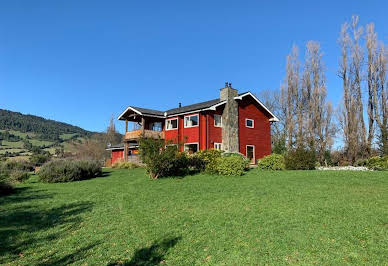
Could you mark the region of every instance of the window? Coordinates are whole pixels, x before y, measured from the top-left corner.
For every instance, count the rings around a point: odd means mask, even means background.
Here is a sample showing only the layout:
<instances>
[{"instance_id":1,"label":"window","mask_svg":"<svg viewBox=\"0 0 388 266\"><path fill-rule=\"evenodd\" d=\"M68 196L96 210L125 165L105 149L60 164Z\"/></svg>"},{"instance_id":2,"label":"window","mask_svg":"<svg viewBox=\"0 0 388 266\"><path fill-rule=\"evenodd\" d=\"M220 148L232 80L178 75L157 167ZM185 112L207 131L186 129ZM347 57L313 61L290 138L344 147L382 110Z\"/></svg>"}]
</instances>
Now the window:
<instances>
[{"instance_id":1,"label":"window","mask_svg":"<svg viewBox=\"0 0 388 266\"><path fill-rule=\"evenodd\" d=\"M252 119L246 119L246 127L249 128L254 128L254 120Z\"/></svg>"},{"instance_id":2,"label":"window","mask_svg":"<svg viewBox=\"0 0 388 266\"><path fill-rule=\"evenodd\" d=\"M184 144L184 151L185 151L191 154L197 152L198 150L198 143L188 143Z\"/></svg>"},{"instance_id":3,"label":"window","mask_svg":"<svg viewBox=\"0 0 388 266\"><path fill-rule=\"evenodd\" d=\"M174 119L170 119L166 120L166 130L173 130L178 128L178 119L176 118Z\"/></svg>"},{"instance_id":4,"label":"window","mask_svg":"<svg viewBox=\"0 0 388 266\"><path fill-rule=\"evenodd\" d=\"M184 126L185 128L198 126L199 122L199 118L198 114L194 115L186 116L184 118Z\"/></svg>"},{"instance_id":5,"label":"window","mask_svg":"<svg viewBox=\"0 0 388 266\"><path fill-rule=\"evenodd\" d=\"M255 164L255 146L253 145L246 145L246 157L249 159L251 164Z\"/></svg>"},{"instance_id":6,"label":"window","mask_svg":"<svg viewBox=\"0 0 388 266\"><path fill-rule=\"evenodd\" d=\"M162 123L160 122L153 122L151 125L151 129L154 131L162 131Z\"/></svg>"},{"instance_id":7,"label":"window","mask_svg":"<svg viewBox=\"0 0 388 266\"><path fill-rule=\"evenodd\" d=\"M222 143L214 143L214 149L217 150L222 150Z\"/></svg>"},{"instance_id":8,"label":"window","mask_svg":"<svg viewBox=\"0 0 388 266\"><path fill-rule=\"evenodd\" d=\"M217 114L214 114L214 126L217 127L222 127L222 116Z\"/></svg>"}]
</instances>

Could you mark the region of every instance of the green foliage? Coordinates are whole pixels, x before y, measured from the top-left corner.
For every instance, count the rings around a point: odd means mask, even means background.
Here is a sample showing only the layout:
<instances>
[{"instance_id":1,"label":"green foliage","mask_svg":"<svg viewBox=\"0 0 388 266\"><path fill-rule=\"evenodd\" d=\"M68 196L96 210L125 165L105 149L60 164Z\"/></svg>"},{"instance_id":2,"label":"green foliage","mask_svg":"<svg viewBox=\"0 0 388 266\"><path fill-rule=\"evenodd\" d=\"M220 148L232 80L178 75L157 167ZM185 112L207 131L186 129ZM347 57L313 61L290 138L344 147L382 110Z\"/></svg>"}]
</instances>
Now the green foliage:
<instances>
[{"instance_id":1,"label":"green foliage","mask_svg":"<svg viewBox=\"0 0 388 266\"><path fill-rule=\"evenodd\" d=\"M231 155L233 156L223 156L219 158L216 159L216 165L215 169L217 174L228 176L239 176L243 175L245 171L249 166L249 162L241 156L237 156Z\"/></svg>"},{"instance_id":2,"label":"green foliage","mask_svg":"<svg viewBox=\"0 0 388 266\"><path fill-rule=\"evenodd\" d=\"M279 154L285 154L287 150L286 144L286 140L284 136L282 138L276 139L272 146L272 153Z\"/></svg>"},{"instance_id":3,"label":"green foliage","mask_svg":"<svg viewBox=\"0 0 388 266\"><path fill-rule=\"evenodd\" d=\"M16 183L20 183L28 179L30 175L29 176L29 172L33 170L33 166L27 161L25 161L19 160L21 161L11 160L13 161L8 161L0 163L0 181L2 181L5 183L12 183L12 184Z\"/></svg>"},{"instance_id":4,"label":"green foliage","mask_svg":"<svg viewBox=\"0 0 388 266\"><path fill-rule=\"evenodd\" d=\"M45 163L49 161L51 157L49 154L34 154L30 156L29 161L35 166L41 166Z\"/></svg>"},{"instance_id":5,"label":"green foliage","mask_svg":"<svg viewBox=\"0 0 388 266\"><path fill-rule=\"evenodd\" d=\"M315 152L309 149L307 149L303 147L300 147L296 149L288 152L285 156L285 165L286 169L293 170L311 170L315 169L316 165L316 159Z\"/></svg>"},{"instance_id":6,"label":"green foliage","mask_svg":"<svg viewBox=\"0 0 388 266\"><path fill-rule=\"evenodd\" d=\"M263 158L258 160L257 164L258 168L258 169L265 170L284 170L285 168L285 160L283 155L279 154L272 154L267 156L266 156Z\"/></svg>"},{"instance_id":7,"label":"green foliage","mask_svg":"<svg viewBox=\"0 0 388 266\"><path fill-rule=\"evenodd\" d=\"M140 157L143 163L145 163L147 172L152 179L170 176L180 176L186 174L189 170L190 160L188 156L184 153L179 153L174 146L165 146L164 141L160 139L144 138L140 138L139 143L139 147Z\"/></svg>"},{"instance_id":8,"label":"green foliage","mask_svg":"<svg viewBox=\"0 0 388 266\"><path fill-rule=\"evenodd\" d=\"M200 170L198 171L203 171L210 173L215 173L217 172L216 168L217 164L217 159L221 157L222 153L222 151L213 149L207 149L209 150L204 150L200 151L193 155L193 161L197 162L194 164L192 164L194 168Z\"/></svg>"},{"instance_id":9,"label":"green foliage","mask_svg":"<svg viewBox=\"0 0 388 266\"><path fill-rule=\"evenodd\" d=\"M377 156L369 158L366 164L367 167L372 170L388 170L388 156L382 157Z\"/></svg>"},{"instance_id":10,"label":"green foliage","mask_svg":"<svg viewBox=\"0 0 388 266\"><path fill-rule=\"evenodd\" d=\"M15 170L10 172L9 177L8 179L10 183L21 183L30 178L30 174L31 173L20 170Z\"/></svg>"},{"instance_id":11,"label":"green foliage","mask_svg":"<svg viewBox=\"0 0 388 266\"><path fill-rule=\"evenodd\" d=\"M358 159L354 164L354 166L362 167L366 167L368 162L368 159Z\"/></svg>"},{"instance_id":12,"label":"green foliage","mask_svg":"<svg viewBox=\"0 0 388 266\"><path fill-rule=\"evenodd\" d=\"M62 182L69 182L90 179L101 175L102 171L100 164L96 161L81 160L77 161L73 160L55 160L47 163L42 166L39 171L39 176L42 181L51 183Z\"/></svg>"},{"instance_id":13,"label":"green foliage","mask_svg":"<svg viewBox=\"0 0 388 266\"><path fill-rule=\"evenodd\" d=\"M130 162L117 162L112 165L112 168L119 169L133 169L141 167L138 164Z\"/></svg>"},{"instance_id":14,"label":"green foliage","mask_svg":"<svg viewBox=\"0 0 388 266\"><path fill-rule=\"evenodd\" d=\"M16 112L0 109L0 129L9 130L13 130L23 132L32 132L37 134L40 139L56 141L60 141L60 135L62 134L77 133L80 137L88 136L92 133L81 128L68 124L51 120L45 119L44 118L32 115L27 115Z\"/></svg>"},{"instance_id":15,"label":"green foliage","mask_svg":"<svg viewBox=\"0 0 388 266\"><path fill-rule=\"evenodd\" d=\"M19 136L12 134L7 130L3 132L0 132L0 140L3 140L11 142L17 142L21 140L20 136Z\"/></svg>"}]
</instances>

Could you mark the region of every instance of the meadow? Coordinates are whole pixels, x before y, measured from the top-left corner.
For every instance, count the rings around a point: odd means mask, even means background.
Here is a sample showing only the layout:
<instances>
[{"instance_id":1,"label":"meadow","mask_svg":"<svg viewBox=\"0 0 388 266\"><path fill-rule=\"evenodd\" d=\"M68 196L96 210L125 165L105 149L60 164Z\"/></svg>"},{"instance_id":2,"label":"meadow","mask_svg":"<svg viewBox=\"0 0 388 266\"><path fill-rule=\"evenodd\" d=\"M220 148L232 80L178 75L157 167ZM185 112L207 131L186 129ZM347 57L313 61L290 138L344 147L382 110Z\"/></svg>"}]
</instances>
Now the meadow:
<instances>
[{"instance_id":1,"label":"meadow","mask_svg":"<svg viewBox=\"0 0 388 266\"><path fill-rule=\"evenodd\" d=\"M169 265L203 264L207 265L282 264L367 264L382 265L388 262L388 172L304 171L286 171L268 172L252 170L242 177L229 177L198 174L181 178L168 178L157 180L149 180L144 169L122 170L104 169L104 176L90 180L77 182L48 184L39 182L38 176L31 177L26 184L18 185L15 194L0 198L0 264L35 265L87 264L92 265L153 265L161 263Z\"/></svg>"}]
</instances>

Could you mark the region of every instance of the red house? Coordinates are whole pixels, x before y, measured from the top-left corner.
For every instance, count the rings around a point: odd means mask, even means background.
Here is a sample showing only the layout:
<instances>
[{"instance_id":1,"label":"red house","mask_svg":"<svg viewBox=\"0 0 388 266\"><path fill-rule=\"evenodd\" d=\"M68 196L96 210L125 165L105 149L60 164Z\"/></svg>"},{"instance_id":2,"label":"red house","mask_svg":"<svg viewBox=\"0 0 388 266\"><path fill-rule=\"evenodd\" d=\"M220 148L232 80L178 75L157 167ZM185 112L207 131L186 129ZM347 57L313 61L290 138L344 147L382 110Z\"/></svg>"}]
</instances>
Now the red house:
<instances>
[{"instance_id":1,"label":"red house","mask_svg":"<svg viewBox=\"0 0 388 266\"><path fill-rule=\"evenodd\" d=\"M194 152L206 149L219 149L230 152L238 152L248 157L253 164L260 158L271 153L271 139L270 130L271 122L278 122L278 118L255 97L251 92L239 93L236 89L232 88L230 83L226 83L224 88L220 89L220 98L187 106L183 106L165 111L153 110L139 107L129 106L117 119L125 121L125 140L123 146L112 147L112 163L118 160L136 160L138 151L137 141L142 134L148 137L165 139L167 145L177 145L181 151ZM136 129L128 132L128 122L134 122Z\"/></svg>"}]
</instances>

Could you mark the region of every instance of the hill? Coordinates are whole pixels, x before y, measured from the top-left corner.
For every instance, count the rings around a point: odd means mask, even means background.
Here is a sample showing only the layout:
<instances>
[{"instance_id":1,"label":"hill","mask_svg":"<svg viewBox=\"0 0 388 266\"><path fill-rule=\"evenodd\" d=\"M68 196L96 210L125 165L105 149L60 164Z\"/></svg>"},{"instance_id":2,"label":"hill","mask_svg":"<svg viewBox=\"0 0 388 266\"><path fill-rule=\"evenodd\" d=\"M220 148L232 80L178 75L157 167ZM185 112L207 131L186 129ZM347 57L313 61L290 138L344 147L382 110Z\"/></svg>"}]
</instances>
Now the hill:
<instances>
[{"instance_id":1,"label":"hill","mask_svg":"<svg viewBox=\"0 0 388 266\"><path fill-rule=\"evenodd\" d=\"M33 147L38 147L53 154L57 150L67 151L70 141L83 139L90 136L94 133L76 126L65 123L52 120L37 116L24 114L7 110L0 109L0 157L22 157L29 156Z\"/></svg>"}]
</instances>

